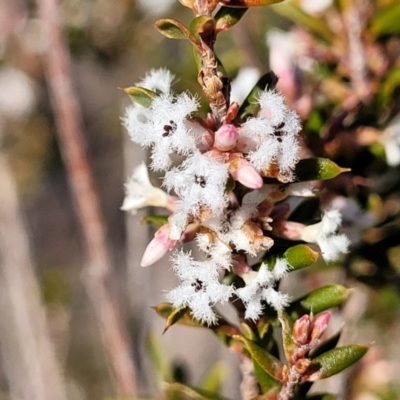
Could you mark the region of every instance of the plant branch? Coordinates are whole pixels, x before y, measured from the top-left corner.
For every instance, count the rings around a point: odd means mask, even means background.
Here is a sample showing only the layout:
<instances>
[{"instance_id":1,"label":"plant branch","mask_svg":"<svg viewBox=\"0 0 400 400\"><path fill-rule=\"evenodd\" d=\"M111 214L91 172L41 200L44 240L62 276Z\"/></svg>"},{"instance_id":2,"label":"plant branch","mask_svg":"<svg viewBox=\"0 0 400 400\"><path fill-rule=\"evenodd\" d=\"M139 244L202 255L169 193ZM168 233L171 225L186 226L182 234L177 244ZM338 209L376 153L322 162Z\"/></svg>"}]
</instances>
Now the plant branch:
<instances>
[{"instance_id":1,"label":"plant branch","mask_svg":"<svg viewBox=\"0 0 400 400\"><path fill-rule=\"evenodd\" d=\"M103 219L97 194L94 187L94 181L84 144L84 138L78 103L72 85L70 60L68 51L61 32L59 11L57 0L38 0L39 10L46 36L49 41L45 60L46 64L46 77L51 94L59 139L76 208L86 244L87 256L85 275L85 284L97 316L102 338L116 390L119 395L136 396L136 376L127 330L124 324L115 294L115 280L112 273L111 260L105 237L106 228Z\"/></svg>"},{"instance_id":2,"label":"plant branch","mask_svg":"<svg viewBox=\"0 0 400 400\"><path fill-rule=\"evenodd\" d=\"M1 311L0 326L0 336L1 352L5 375L7 376L11 398L38 400L66 400L66 394L61 369L58 363L47 327L45 310L41 302L41 298L32 260L27 232L18 202L17 191L9 164L4 153L0 150L0 307Z\"/></svg>"}]
</instances>

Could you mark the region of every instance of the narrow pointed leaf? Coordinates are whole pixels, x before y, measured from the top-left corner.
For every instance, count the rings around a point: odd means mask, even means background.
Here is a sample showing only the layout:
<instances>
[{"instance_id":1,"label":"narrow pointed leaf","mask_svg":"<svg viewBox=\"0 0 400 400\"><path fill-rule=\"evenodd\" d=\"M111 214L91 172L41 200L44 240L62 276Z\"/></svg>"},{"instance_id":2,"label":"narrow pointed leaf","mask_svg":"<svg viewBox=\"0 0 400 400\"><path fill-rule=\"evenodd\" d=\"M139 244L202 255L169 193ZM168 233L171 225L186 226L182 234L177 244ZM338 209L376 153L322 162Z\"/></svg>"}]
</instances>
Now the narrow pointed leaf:
<instances>
[{"instance_id":1,"label":"narrow pointed leaf","mask_svg":"<svg viewBox=\"0 0 400 400\"><path fill-rule=\"evenodd\" d=\"M157 96L158 95L154 92L145 88L132 86L132 87L122 89L124 92L128 94L133 101L147 108L151 106L152 102Z\"/></svg>"},{"instance_id":2,"label":"narrow pointed leaf","mask_svg":"<svg viewBox=\"0 0 400 400\"><path fill-rule=\"evenodd\" d=\"M320 355L336 347L341 335L341 331L339 331L339 332L323 342L318 345L315 349L311 351L310 356L310 358L315 358Z\"/></svg>"},{"instance_id":3,"label":"narrow pointed leaf","mask_svg":"<svg viewBox=\"0 0 400 400\"><path fill-rule=\"evenodd\" d=\"M192 38L194 38L194 41L199 42L199 37L204 36L209 36L214 37L215 33L215 24L216 22L214 18L209 16L199 16L192 20L189 25L189 31Z\"/></svg>"},{"instance_id":4,"label":"narrow pointed leaf","mask_svg":"<svg viewBox=\"0 0 400 400\"><path fill-rule=\"evenodd\" d=\"M284 312L278 312L278 318L281 324L282 328L282 334L283 346L286 358L288 361L292 360L292 357L297 346L296 345L293 340L293 333L292 335L293 327L293 322L291 318Z\"/></svg>"},{"instance_id":5,"label":"narrow pointed leaf","mask_svg":"<svg viewBox=\"0 0 400 400\"><path fill-rule=\"evenodd\" d=\"M258 112L260 108L258 100L262 92L267 88L273 90L276 86L278 79L274 72L271 71L262 76L250 92L240 108L238 114L238 122L244 122L247 118L255 116Z\"/></svg>"},{"instance_id":6,"label":"narrow pointed leaf","mask_svg":"<svg viewBox=\"0 0 400 400\"><path fill-rule=\"evenodd\" d=\"M174 309L171 303L161 303L154 307L153 307L157 313L159 315L167 320L164 332L170 328L173 324L178 323L188 326L198 327L202 327L203 325L195 320L191 317L190 312L188 308L182 309ZM183 309L185 311L183 314Z\"/></svg>"},{"instance_id":7,"label":"narrow pointed leaf","mask_svg":"<svg viewBox=\"0 0 400 400\"><path fill-rule=\"evenodd\" d=\"M263 394L275 394L279 393L280 390L282 385L279 381L275 379L267 373L264 370L255 360L253 360L254 372L260 386Z\"/></svg>"},{"instance_id":8,"label":"narrow pointed leaf","mask_svg":"<svg viewBox=\"0 0 400 400\"><path fill-rule=\"evenodd\" d=\"M169 384L166 388L166 392L169 396L174 393L179 393L183 395L188 398L195 400L223 400L223 397L219 396L216 394L205 391L201 389L187 386L180 383L176 383Z\"/></svg>"},{"instance_id":9,"label":"narrow pointed leaf","mask_svg":"<svg viewBox=\"0 0 400 400\"><path fill-rule=\"evenodd\" d=\"M218 315L218 321L216 325L207 326L206 324L202 324L194 319L190 313L190 308L185 308L186 312L181 311L182 309L177 310L173 308L171 303L161 303L153 308L161 317L167 320L164 332L169 329L172 325L176 323L187 326L196 327L201 327L212 330L219 340L229 347L234 346L236 342L232 338L237 335L241 335L240 330L225 319L222 316Z\"/></svg>"},{"instance_id":10,"label":"narrow pointed leaf","mask_svg":"<svg viewBox=\"0 0 400 400\"><path fill-rule=\"evenodd\" d=\"M146 347L150 356L152 363L152 365L157 375L157 382L170 382L172 379L171 373L172 367L168 361L165 356L165 351L163 350L161 345L155 335L150 334L147 338L146 342L147 346Z\"/></svg>"},{"instance_id":11,"label":"narrow pointed leaf","mask_svg":"<svg viewBox=\"0 0 400 400\"><path fill-rule=\"evenodd\" d=\"M208 371L206 377L202 379L201 389L211 393L216 393L217 395L220 391L224 381L227 375L227 369L225 363L220 362L212 366L211 370Z\"/></svg>"},{"instance_id":12,"label":"narrow pointed leaf","mask_svg":"<svg viewBox=\"0 0 400 400\"><path fill-rule=\"evenodd\" d=\"M178 322L179 320L185 316L185 314L189 312L189 308L185 307L184 308L174 309L171 311L166 320L166 323L163 332L163 334L172 326Z\"/></svg>"},{"instance_id":13,"label":"narrow pointed leaf","mask_svg":"<svg viewBox=\"0 0 400 400\"><path fill-rule=\"evenodd\" d=\"M220 0L220 4L221 3L229 7L249 7L262 6L275 4L284 1L282 0Z\"/></svg>"},{"instance_id":14,"label":"narrow pointed leaf","mask_svg":"<svg viewBox=\"0 0 400 400\"><path fill-rule=\"evenodd\" d=\"M371 31L376 35L395 34L400 32L400 26L399 22L400 18L400 4L398 1L394 1L394 2L379 12L372 18L371 23Z\"/></svg>"},{"instance_id":15,"label":"narrow pointed leaf","mask_svg":"<svg viewBox=\"0 0 400 400\"><path fill-rule=\"evenodd\" d=\"M295 168L296 181L328 180L334 178L340 174L351 170L347 168L342 168L332 161L328 159L324 158L310 158L308 159L303 159L298 162Z\"/></svg>"},{"instance_id":16,"label":"narrow pointed leaf","mask_svg":"<svg viewBox=\"0 0 400 400\"><path fill-rule=\"evenodd\" d=\"M348 346L339 347L326 352L312 360L309 369L311 374L305 377L307 381L314 381L327 378L340 372L358 361L361 357L365 355L369 348L369 346L353 345L346 345Z\"/></svg>"},{"instance_id":17,"label":"narrow pointed leaf","mask_svg":"<svg viewBox=\"0 0 400 400\"><path fill-rule=\"evenodd\" d=\"M159 19L155 24L160 33L169 38L174 39L189 39L189 32L187 27L183 24L173 19Z\"/></svg>"},{"instance_id":18,"label":"narrow pointed leaf","mask_svg":"<svg viewBox=\"0 0 400 400\"><path fill-rule=\"evenodd\" d=\"M141 222L147 224L152 225L156 227L160 227L164 225L168 222L168 216L153 215L149 215L142 218Z\"/></svg>"},{"instance_id":19,"label":"narrow pointed leaf","mask_svg":"<svg viewBox=\"0 0 400 400\"><path fill-rule=\"evenodd\" d=\"M244 342L253 360L255 360L263 370L273 378L277 380L281 380L282 378L283 364L276 358L255 343L248 339L242 336L234 336L234 339Z\"/></svg>"},{"instance_id":20,"label":"narrow pointed leaf","mask_svg":"<svg viewBox=\"0 0 400 400\"><path fill-rule=\"evenodd\" d=\"M250 326L245 323L241 323L241 327L246 338L250 340L255 342L258 341L258 338L256 334L252 329Z\"/></svg>"},{"instance_id":21,"label":"narrow pointed leaf","mask_svg":"<svg viewBox=\"0 0 400 400\"><path fill-rule=\"evenodd\" d=\"M319 258L320 254L309 247L309 246L301 244L302 245L297 245L290 248L284 253L284 257L293 270L301 269L307 267L311 266Z\"/></svg>"},{"instance_id":22,"label":"narrow pointed leaf","mask_svg":"<svg viewBox=\"0 0 400 400\"><path fill-rule=\"evenodd\" d=\"M293 302L286 310L291 316L293 312L296 316L300 315L309 314L311 311L315 314L322 312L334 307L341 305L348 297L351 290L337 284L332 284L317 289L309 293L303 297Z\"/></svg>"},{"instance_id":23,"label":"narrow pointed leaf","mask_svg":"<svg viewBox=\"0 0 400 400\"><path fill-rule=\"evenodd\" d=\"M271 325L267 322L262 322L262 324L258 326L258 334L260 338L261 343L268 343L271 338L273 333L273 329Z\"/></svg>"},{"instance_id":24,"label":"narrow pointed leaf","mask_svg":"<svg viewBox=\"0 0 400 400\"><path fill-rule=\"evenodd\" d=\"M234 8L226 7L222 6L215 16L216 24L215 28L217 32L225 31L231 28L238 23L243 16L246 12L248 8Z\"/></svg>"}]
</instances>

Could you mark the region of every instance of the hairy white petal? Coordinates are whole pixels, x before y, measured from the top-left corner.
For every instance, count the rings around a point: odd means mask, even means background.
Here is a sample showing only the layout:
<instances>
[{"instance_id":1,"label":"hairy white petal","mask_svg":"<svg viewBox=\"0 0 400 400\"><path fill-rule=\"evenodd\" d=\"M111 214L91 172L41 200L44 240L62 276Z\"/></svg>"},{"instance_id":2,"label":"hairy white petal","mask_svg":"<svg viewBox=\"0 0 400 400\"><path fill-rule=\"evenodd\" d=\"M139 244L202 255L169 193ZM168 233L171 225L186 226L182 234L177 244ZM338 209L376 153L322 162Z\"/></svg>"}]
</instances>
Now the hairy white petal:
<instances>
[{"instance_id":1,"label":"hairy white petal","mask_svg":"<svg viewBox=\"0 0 400 400\"><path fill-rule=\"evenodd\" d=\"M277 291L271 287L262 290L262 298L276 310L278 311L282 311L289 303L289 296L280 292Z\"/></svg>"},{"instance_id":2,"label":"hairy white petal","mask_svg":"<svg viewBox=\"0 0 400 400\"><path fill-rule=\"evenodd\" d=\"M148 72L145 76L137 85L153 91L159 91L163 93L167 93L170 91L172 83L175 77L168 69L164 68L158 69L153 69Z\"/></svg>"},{"instance_id":3,"label":"hairy white petal","mask_svg":"<svg viewBox=\"0 0 400 400\"><path fill-rule=\"evenodd\" d=\"M219 282L219 275L220 267L212 259L203 261L196 261L192 258L190 253L186 253L182 251L175 251L171 258L173 265L173 269L177 275L181 283L178 287L168 292L166 298L173 303L174 308L185 307L189 307L194 318L209 325L216 322L217 318L212 307L218 303L225 303L232 295L234 291L233 286L224 285Z\"/></svg>"},{"instance_id":4,"label":"hairy white petal","mask_svg":"<svg viewBox=\"0 0 400 400\"><path fill-rule=\"evenodd\" d=\"M166 207L168 201L168 197L167 193L160 189L153 186L150 181L147 168L144 162L135 169L131 177L125 185L126 189L126 195L121 209L125 211L130 211L135 214L137 209L149 206L162 207Z\"/></svg>"},{"instance_id":5,"label":"hairy white petal","mask_svg":"<svg viewBox=\"0 0 400 400\"><path fill-rule=\"evenodd\" d=\"M256 276L252 280L246 279L246 286L242 288L237 289L235 293L243 302L246 308L245 318L251 319L256 321L262 313L263 309L262 301L265 301L275 309L280 311L289 304L289 297L286 295L274 289L274 285L282 278L286 275L288 268L286 261L278 258L271 272L266 264L262 264Z\"/></svg>"},{"instance_id":6,"label":"hairy white petal","mask_svg":"<svg viewBox=\"0 0 400 400\"><path fill-rule=\"evenodd\" d=\"M170 191L174 190L181 200L177 207L177 213L187 216L189 214L198 215L201 207L206 207L213 213L217 215L221 213L227 202L227 197L225 193L225 188L228 177L228 166L196 151L193 155L188 158L178 167L174 168L167 172L164 178L163 185ZM172 218L172 225L176 219Z\"/></svg>"},{"instance_id":7,"label":"hairy white petal","mask_svg":"<svg viewBox=\"0 0 400 400\"><path fill-rule=\"evenodd\" d=\"M318 244L321 249L323 258L327 261L334 261L338 259L341 254L347 254L350 243L346 235L342 234L337 235L332 235L323 237L319 239Z\"/></svg>"}]
</instances>

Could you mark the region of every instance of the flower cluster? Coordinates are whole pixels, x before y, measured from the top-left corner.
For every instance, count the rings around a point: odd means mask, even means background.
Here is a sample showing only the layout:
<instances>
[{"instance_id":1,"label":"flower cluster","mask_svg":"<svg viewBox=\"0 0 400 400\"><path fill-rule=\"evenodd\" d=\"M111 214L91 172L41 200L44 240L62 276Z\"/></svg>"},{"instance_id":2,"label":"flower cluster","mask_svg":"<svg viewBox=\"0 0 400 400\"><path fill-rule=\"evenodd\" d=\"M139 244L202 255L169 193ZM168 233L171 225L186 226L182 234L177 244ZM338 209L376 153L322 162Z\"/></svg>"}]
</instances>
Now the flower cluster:
<instances>
[{"instance_id":1,"label":"flower cluster","mask_svg":"<svg viewBox=\"0 0 400 400\"><path fill-rule=\"evenodd\" d=\"M326 259L331 261L347 249L348 243L346 236L336 233L340 223L340 215L335 211L328 211L319 224L307 227L286 220L291 207L282 201L291 196L310 196L314 194L310 183L295 183L295 167L299 160L300 148L298 138L301 127L297 114L286 107L283 97L275 91L265 88L257 98L255 115L237 123L238 104L232 103L225 120L219 121L210 114L205 119L198 116L199 100L188 93L174 94L170 88L175 77L165 69L152 71L137 85L155 94L149 107L136 103L129 107L123 121L133 141L151 150L151 169L164 173L162 185L169 194L151 185L146 171L136 172L127 185L127 195L123 208L130 210L149 204L167 207L172 211L167 223L158 230L148 247L141 262L142 266L150 265L182 243L194 240L205 255L204 260L194 260L191 254L175 249L172 258L173 268L181 282L180 286L170 291L167 296L175 308L189 307L194 318L208 324L216 323L217 317L213 308L218 303L224 303L234 296L241 300L246 309L244 318L257 321L266 303L278 311L288 305L289 297L276 289L278 283L286 274L290 267L284 259L278 258L273 265L264 263L256 271L247 265L246 255L256 256L259 252L270 250L276 236L317 243ZM236 286L225 284L222 278L229 274L236 275ZM174 154L184 158L177 166ZM137 188L140 181L144 182L145 189ZM144 193L149 193L149 199L144 198Z\"/></svg>"}]
</instances>

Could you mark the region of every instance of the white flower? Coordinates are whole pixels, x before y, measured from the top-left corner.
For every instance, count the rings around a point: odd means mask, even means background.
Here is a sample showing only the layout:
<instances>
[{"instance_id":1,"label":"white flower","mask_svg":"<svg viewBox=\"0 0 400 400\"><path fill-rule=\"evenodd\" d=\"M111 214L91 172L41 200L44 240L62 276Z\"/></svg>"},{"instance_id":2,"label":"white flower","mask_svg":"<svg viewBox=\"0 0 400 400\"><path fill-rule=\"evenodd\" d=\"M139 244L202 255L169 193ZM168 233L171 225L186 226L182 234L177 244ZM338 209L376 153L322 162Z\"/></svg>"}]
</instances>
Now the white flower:
<instances>
[{"instance_id":1,"label":"white flower","mask_svg":"<svg viewBox=\"0 0 400 400\"><path fill-rule=\"evenodd\" d=\"M137 209L149 206L162 207L167 207L171 204L172 198L163 190L153 186L150 181L147 168L144 162L137 167L135 169L131 177L125 185L126 191L126 195L121 209L125 211L129 211L135 214Z\"/></svg>"},{"instance_id":2,"label":"white flower","mask_svg":"<svg viewBox=\"0 0 400 400\"><path fill-rule=\"evenodd\" d=\"M209 234L197 234L196 239L199 248L209 256L216 264L222 268L229 270L231 267L233 262L232 257L232 251L231 247L217 238L213 237Z\"/></svg>"},{"instance_id":3,"label":"white flower","mask_svg":"<svg viewBox=\"0 0 400 400\"><path fill-rule=\"evenodd\" d=\"M266 90L261 95L258 101L260 106L260 110L257 117L248 119L242 126L240 132L240 142L247 143L248 159L257 170L261 171L267 169L271 163L275 162L278 165L282 179L288 181L292 179L292 171L298 160L299 152L300 148L297 140L297 136L301 128L299 118L296 113L285 106L283 97L275 91Z\"/></svg>"},{"instance_id":4,"label":"white flower","mask_svg":"<svg viewBox=\"0 0 400 400\"><path fill-rule=\"evenodd\" d=\"M237 209L202 222L202 224L213 231L222 242L230 246L234 247L236 251L242 250L251 255L254 256L260 251L269 249L273 245L273 240L269 237L263 235L263 232L259 226L251 221L252 217L256 215L257 211L257 204L245 204Z\"/></svg>"},{"instance_id":5,"label":"white flower","mask_svg":"<svg viewBox=\"0 0 400 400\"><path fill-rule=\"evenodd\" d=\"M185 220L189 214L198 216L201 207L206 207L213 213L217 215L221 213L226 205L227 199L225 192L225 188L228 177L228 165L196 152L188 158L178 167L171 170L166 173L163 184L169 191L174 191L179 196L180 200L176 206L176 215L172 216L170 220L171 226L177 228L176 235L180 235L185 227Z\"/></svg>"},{"instance_id":6,"label":"white flower","mask_svg":"<svg viewBox=\"0 0 400 400\"><path fill-rule=\"evenodd\" d=\"M323 258L327 261L334 261L343 253L347 253L350 243L346 235L342 234L337 234L336 232L340 226L341 222L341 213L337 210L327 210L319 223L303 227L300 232L300 239L312 243L317 243L321 250Z\"/></svg>"},{"instance_id":7,"label":"white flower","mask_svg":"<svg viewBox=\"0 0 400 400\"><path fill-rule=\"evenodd\" d=\"M350 198L346 198L342 196L336 196L330 203L330 207L340 210L343 217L343 230L346 235L349 239L352 244L354 245L358 243L362 240L362 235L367 228L371 227L374 223L374 221L372 213L362 210L357 202Z\"/></svg>"},{"instance_id":8,"label":"white flower","mask_svg":"<svg viewBox=\"0 0 400 400\"><path fill-rule=\"evenodd\" d=\"M171 89L172 83L175 77L170 71L165 68L158 69L153 69L148 72L145 77L136 85L153 91L164 93L169 93Z\"/></svg>"},{"instance_id":9,"label":"white flower","mask_svg":"<svg viewBox=\"0 0 400 400\"><path fill-rule=\"evenodd\" d=\"M171 164L169 153L174 152L186 156L196 149L196 141L194 137L191 133L191 128L186 125L187 117L198 108L198 100L186 93L175 96L169 93L165 93L156 97L148 110L135 106L128 108L124 123L133 141L138 143L144 147L151 147L152 151L151 156L152 162L151 166L155 171L166 170Z\"/></svg>"},{"instance_id":10,"label":"white flower","mask_svg":"<svg viewBox=\"0 0 400 400\"><path fill-rule=\"evenodd\" d=\"M264 301L271 305L275 310L280 311L286 306L288 305L289 299L287 295L275 290L273 286L287 274L289 267L284 259L277 259L274 267L272 271L269 270L267 265L262 264L257 274L253 271L242 276L242 277L246 284L245 287L237 289L235 293L243 302L246 308L245 318L256 321L263 312L263 306L262 302Z\"/></svg>"},{"instance_id":11,"label":"white flower","mask_svg":"<svg viewBox=\"0 0 400 400\"><path fill-rule=\"evenodd\" d=\"M168 292L167 296L167 300L171 302L174 308L189 307L194 318L209 325L213 324L217 321L217 317L212 307L219 303L223 303L229 300L234 291L233 287L219 283L219 276L220 268L212 259L203 261L194 261L190 253L185 253L182 251L176 251L171 258L173 265L173 269L181 282L180 286Z\"/></svg>"}]
</instances>

